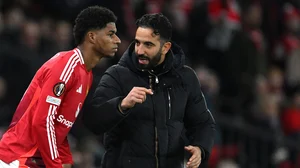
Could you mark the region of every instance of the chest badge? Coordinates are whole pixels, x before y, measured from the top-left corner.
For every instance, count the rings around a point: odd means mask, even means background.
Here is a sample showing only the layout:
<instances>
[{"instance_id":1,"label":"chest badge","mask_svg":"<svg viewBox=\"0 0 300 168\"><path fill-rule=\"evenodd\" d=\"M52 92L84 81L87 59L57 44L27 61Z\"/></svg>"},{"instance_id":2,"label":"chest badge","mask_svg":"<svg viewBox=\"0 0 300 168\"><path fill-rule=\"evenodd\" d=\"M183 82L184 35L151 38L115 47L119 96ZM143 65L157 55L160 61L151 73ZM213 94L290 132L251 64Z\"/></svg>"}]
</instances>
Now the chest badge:
<instances>
[{"instance_id":1,"label":"chest badge","mask_svg":"<svg viewBox=\"0 0 300 168\"><path fill-rule=\"evenodd\" d=\"M59 97L60 96L64 93L65 89L65 84L61 82L60 82L56 84L55 84L53 88L53 92L55 95L55 96Z\"/></svg>"}]
</instances>

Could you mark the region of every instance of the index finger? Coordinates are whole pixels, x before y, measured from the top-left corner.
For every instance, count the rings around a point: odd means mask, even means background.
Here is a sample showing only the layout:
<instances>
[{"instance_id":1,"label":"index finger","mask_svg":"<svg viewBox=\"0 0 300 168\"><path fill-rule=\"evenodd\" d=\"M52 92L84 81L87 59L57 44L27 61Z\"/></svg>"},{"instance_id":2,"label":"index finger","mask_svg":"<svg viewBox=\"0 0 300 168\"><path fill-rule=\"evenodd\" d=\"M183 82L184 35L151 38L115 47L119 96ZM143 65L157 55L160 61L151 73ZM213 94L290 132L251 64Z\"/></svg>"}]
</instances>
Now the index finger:
<instances>
[{"instance_id":1,"label":"index finger","mask_svg":"<svg viewBox=\"0 0 300 168\"><path fill-rule=\"evenodd\" d=\"M142 87L138 87L139 90L142 91L146 92L147 94L151 94L152 96L153 93L151 89L149 89Z\"/></svg>"}]
</instances>

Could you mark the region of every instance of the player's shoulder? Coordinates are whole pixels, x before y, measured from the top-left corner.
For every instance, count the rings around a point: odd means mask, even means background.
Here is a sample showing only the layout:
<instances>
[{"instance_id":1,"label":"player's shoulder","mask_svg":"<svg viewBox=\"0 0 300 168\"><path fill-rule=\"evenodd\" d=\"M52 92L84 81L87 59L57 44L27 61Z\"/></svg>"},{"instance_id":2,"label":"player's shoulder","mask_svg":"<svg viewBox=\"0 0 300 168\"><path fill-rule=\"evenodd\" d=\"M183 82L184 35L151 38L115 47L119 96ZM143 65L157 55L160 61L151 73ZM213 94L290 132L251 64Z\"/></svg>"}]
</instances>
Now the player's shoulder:
<instances>
[{"instance_id":1,"label":"player's shoulder","mask_svg":"<svg viewBox=\"0 0 300 168\"><path fill-rule=\"evenodd\" d=\"M82 56L80 52L76 47L75 49L67 51L63 51L58 53L50 59L38 70L37 75L41 77L42 79L46 76L47 76L51 75L56 81L57 77L60 81L67 83L70 79L73 79L77 72L78 72L76 67L80 67L77 65L83 64L83 60Z\"/></svg>"},{"instance_id":2,"label":"player's shoulder","mask_svg":"<svg viewBox=\"0 0 300 168\"><path fill-rule=\"evenodd\" d=\"M57 53L45 63L45 67L50 68L64 68L65 66L69 66L73 67L77 65L75 64L83 64L83 58L81 54L81 53L78 48L75 48L75 49L67 51L62 51Z\"/></svg>"}]
</instances>

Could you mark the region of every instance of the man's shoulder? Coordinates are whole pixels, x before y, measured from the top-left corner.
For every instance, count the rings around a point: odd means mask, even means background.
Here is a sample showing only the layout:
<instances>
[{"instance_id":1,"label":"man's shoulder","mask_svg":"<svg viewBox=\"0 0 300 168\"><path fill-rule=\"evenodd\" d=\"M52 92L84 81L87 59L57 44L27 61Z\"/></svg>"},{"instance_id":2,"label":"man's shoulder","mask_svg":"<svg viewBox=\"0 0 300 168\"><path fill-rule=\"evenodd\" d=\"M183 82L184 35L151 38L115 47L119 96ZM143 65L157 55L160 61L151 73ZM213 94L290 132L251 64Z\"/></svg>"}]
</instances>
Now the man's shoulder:
<instances>
[{"instance_id":1,"label":"man's shoulder","mask_svg":"<svg viewBox=\"0 0 300 168\"><path fill-rule=\"evenodd\" d=\"M184 74L182 75L188 78L195 76L196 74L195 70L191 67L187 65L185 65L181 68L181 72Z\"/></svg>"},{"instance_id":2,"label":"man's shoulder","mask_svg":"<svg viewBox=\"0 0 300 168\"><path fill-rule=\"evenodd\" d=\"M125 73L125 72L130 70L128 68L118 64L117 64L110 66L106 71L106 73L110 73L108 74L115 73Z\"/></svg>"},{"instance_id":3,"label":"man's shoulder","mask_svg":"<svg viewBox=\"0 0 300 168\"><path fill-rule=\"evenodd\" d=\"M193 92L195 88L196 89L199 85L200 87L200 82L198 77L195 71L192 67L185 65L179 70L179 72L181 77L182 83L183 81L184 87L188 90L190 91L188 92Z\"/></svg>"}]
</instances>

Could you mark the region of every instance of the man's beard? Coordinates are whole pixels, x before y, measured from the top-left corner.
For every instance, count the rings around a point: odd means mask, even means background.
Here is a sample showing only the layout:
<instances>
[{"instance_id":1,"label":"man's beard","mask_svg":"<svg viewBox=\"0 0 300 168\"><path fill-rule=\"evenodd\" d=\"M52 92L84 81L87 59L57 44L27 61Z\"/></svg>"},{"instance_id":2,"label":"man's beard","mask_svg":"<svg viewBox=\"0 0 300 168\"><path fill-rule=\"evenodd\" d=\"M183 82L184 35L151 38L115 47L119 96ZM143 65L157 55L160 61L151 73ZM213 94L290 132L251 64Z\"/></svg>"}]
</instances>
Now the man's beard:
<instances>
[{"instance_id":1,"label":"man's beard","mask_svg":"<svg viewBox=\"0 0 300 168\"><path fill-rule=\"evenodd\" d=\"M159 51L151 60L150 58L145 56L146 55L137 55L137 59L143 59L148 60L149 63L147 64L140 64L138 61L138 65L140 69L145 69L150 70L157 66L161 59L161 52Z\"/></svg>"}]
</instances>

